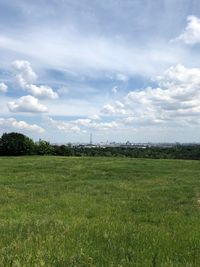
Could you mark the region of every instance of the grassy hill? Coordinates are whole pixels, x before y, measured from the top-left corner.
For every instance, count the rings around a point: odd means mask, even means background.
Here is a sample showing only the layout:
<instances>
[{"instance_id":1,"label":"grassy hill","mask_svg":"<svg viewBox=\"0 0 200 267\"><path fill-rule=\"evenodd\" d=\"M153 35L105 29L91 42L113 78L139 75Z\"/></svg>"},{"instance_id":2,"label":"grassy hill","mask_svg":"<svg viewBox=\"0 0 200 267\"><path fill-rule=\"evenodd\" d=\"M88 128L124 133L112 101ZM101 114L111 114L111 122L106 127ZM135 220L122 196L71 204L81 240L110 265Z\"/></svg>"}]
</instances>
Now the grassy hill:
<instances>
[{"instance_id":1,"label":"grassy hill","mask_svg":"<svg viewBox=\"0 0 200 267\"><path fill-rule=\"evenodd\" d=\"M127 267L131 266L143 267L156 266L169 267L200 266L200 161L134 159L122 158L78 158L56 157L1 157L0 162L0 267L17 266L90 267L95 266L100 267Z\"/></svg>"}]
</instances>

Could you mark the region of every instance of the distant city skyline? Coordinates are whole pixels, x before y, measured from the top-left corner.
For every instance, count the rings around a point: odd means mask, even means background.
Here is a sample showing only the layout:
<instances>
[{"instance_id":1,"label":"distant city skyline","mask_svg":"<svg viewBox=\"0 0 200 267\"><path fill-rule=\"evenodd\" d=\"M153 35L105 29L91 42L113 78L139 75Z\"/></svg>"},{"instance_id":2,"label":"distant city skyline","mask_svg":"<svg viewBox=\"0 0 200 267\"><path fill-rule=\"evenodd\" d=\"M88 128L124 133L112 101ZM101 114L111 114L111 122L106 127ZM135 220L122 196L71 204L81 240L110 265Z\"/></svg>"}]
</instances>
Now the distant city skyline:
<instances>
[{"instance_id":1,"label":"distant city skyline","mask_svg":"<svg viewBox=\"0 0 200 267\"><path fill-rule=\"evenodd\" d=\"M82 142L96 143L109 141L124 142L128 141L133 142L200 142L200 60L199 56L200 48L200 2L196 0L125 0L65 0L6 1L0 0L0 134L13 131L24 133L35 140L44 139L53 143Z\"/></svg>"}]
</instances>

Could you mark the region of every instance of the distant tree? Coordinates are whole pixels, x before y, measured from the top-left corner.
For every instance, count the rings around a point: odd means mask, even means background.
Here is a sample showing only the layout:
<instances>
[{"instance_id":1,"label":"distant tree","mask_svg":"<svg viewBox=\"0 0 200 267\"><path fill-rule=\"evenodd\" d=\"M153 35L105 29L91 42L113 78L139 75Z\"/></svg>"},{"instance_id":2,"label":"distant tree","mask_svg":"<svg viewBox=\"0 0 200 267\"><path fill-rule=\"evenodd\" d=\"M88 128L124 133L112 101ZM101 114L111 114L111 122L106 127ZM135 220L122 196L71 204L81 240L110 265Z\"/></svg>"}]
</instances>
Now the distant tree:
<instances>
[{"instance_id":1,"label":"distant tree","mask_svg":"<svg viewBox=\"0 0 200 267\"><path fill-rule=\"evenodd\" d=\"M45 141L40 139L38 143L36 145L36 151L38 155L48 155L53 154L53 148L49 142Z\"/></svg>"},{"instance_id":2,"label":"distant tree","mask_svg":"<svg viewBox=\"0 0 200 267\"><path fill-rule=\"evenodd\" d=\"M54 155L65 156L69 156L73 155L71 145L54 145L53 147L54 151Z\"/></svg>"},{"instance_id":3,"label":"distant tree","mask_svg":"<svg viewBox=\"0 0 200 267\"><path fill-rule=\"evenodd\" d=\"M15 156L20 155L29 155L34 154L35 150L35 146L33 140L26 136L20 133L12 132L10 133L4 133L0 139L0 154L3 155L11 155Z\"/></svg>"}]
</instances>

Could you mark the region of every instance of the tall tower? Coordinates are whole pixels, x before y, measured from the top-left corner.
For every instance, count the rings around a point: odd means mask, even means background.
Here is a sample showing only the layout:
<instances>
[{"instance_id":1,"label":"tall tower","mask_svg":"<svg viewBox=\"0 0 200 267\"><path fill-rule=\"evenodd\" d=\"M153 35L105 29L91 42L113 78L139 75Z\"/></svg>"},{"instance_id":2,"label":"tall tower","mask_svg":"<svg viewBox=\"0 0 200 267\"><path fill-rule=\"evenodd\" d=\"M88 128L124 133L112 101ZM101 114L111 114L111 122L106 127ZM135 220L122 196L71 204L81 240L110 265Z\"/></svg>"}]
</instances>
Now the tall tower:
<instances>
[{"instance_id":1,"label":"tall tower","mask_svg":"<svg viewBox=\"0 0 200 267\"><path fill-rule=\"evenodd\" d=\"M90 133L90 145L92 145L92 133Z\"/></svg>"}]
</instances>

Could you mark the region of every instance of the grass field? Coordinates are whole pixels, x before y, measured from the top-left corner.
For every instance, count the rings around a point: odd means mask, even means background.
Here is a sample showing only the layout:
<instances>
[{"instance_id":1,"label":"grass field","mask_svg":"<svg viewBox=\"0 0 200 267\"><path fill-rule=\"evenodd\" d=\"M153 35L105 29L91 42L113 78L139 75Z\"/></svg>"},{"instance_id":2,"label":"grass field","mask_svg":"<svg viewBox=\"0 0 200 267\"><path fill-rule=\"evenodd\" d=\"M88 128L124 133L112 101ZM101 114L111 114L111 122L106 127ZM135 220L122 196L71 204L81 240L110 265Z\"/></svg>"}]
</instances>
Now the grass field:
<instances>
[{"instance_id":1,"label":"grass field","mask_svg":"<svg viewBox=\"0 0 200 267\"><path fill-rule=\"evenodd\" d=\"M196 161L168 160L152 160L117 158L81 158L47 157L11 157L9 158L0 158L0 266L38 267L42 266L65 267L85 267L98 266L127 267L131 266L146 267L154 266L171 267L200 266L200 162Z\"/></svg>"}]
</instances>

